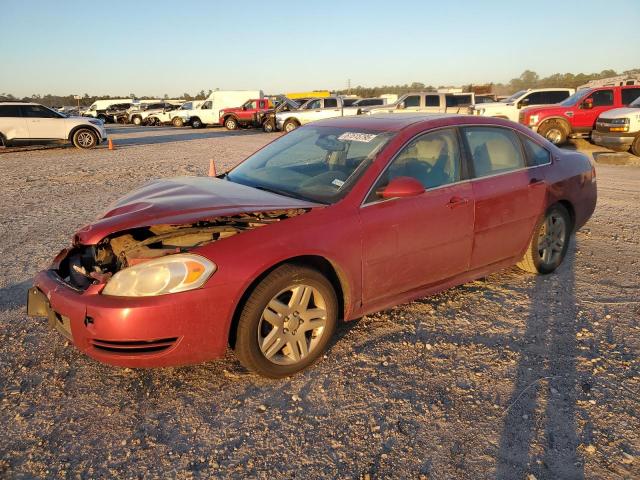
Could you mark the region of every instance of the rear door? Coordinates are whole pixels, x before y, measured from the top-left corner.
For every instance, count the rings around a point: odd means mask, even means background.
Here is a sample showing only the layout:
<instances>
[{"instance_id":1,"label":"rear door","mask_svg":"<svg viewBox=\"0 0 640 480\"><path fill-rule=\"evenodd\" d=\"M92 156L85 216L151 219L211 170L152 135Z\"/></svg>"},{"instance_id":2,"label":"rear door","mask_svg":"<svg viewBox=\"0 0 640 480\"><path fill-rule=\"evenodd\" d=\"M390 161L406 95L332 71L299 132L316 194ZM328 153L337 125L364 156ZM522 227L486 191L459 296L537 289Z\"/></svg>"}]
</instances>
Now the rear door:
<instances>
[{"instance_id":1,"label":"rear door","mask_svg":"<svg viewBox=\"0 0 640 480\"><path fill-rule=\"evenodd\" d=\"M0 132L6 140L21 139L25 139L29 137L29 135L26 120L22 115L21 110L19 105L0 105Z\"/></svg>"},{"instance_id":2,"label":"rear door","mask_svg":"<svg viewBox=\"0 0 640 480\"><path fill-rule=\"evenodd\" d=\"M610 88L606 88L593 91L592 93L584 97L580 105L578 105L575 111L572 123L575 130L582 131L589 131L595 128L595 122L599 115L605 111L612 109L616 106L614 89ZM592 100L592 108L585 108L585 102L588 98ZM618 106L620 100L618 98Z\"/></svg>"},{"instance_id":3,"label":"rear door","mask_svg":"<svg viewBox=\"0 0 640 480\"><path fill-rule=\"evenodd\" d=\"M472 184L475 203L474 242L470 265L471 269L481 268L520 255L527 246L536 222L543 211L546 197L546 186L542 172L528 167L522 145L517 135L513 130L502 127L483 127L464 127L462 131L471 160L470 169L474 178Z\"/></svg>"},{"instance_id":4,"label":"rear door","mask_svg":"<svg viewBox=\"0 0 640 480\"><path fill-rule=\"evenodd\" d=\"M429 113L442 113L445 111L445 107L442 103L442 96L438 94L425 94L424 97L424 107L420 110Z\"/></svg>"},{"instance_id":5,"label":"rear door","mask_svg":"<svg viewBox=\"0 0 640 480\"><path fill-rule=\"evenodd\" d=\"M23 105L21 108L22 113L26 120L27 126L29 133L29 138L34 139L66 139L66 128L64 118L45 107L40 105Z\"/></svg>"}]
</instances>

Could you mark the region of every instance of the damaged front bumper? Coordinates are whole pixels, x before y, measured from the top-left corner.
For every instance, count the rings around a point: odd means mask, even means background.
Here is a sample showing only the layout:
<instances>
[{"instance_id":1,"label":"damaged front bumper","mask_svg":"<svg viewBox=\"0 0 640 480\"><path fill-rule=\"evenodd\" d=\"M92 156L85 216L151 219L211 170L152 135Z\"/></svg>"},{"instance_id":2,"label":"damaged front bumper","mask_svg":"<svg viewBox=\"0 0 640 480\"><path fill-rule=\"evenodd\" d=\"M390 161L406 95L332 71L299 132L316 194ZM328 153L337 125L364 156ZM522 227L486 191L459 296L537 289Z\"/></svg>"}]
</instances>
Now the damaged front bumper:
<instances>
[{"instance_id":1,"label":"damaged front bumper","mask_svg":"<svg viewBox=\"0 0 640 480\"><path fill-rule=\"evenodd\" d=\"M202 288L186 292L152 297L113 297L99 294L104 285L93 285L84 291L77 290L64 282L53 268L37 274L33 287L28 291L27 312L29 316L46 317L50 325L76 346L80 351L101 362L124 367L154 367L175 366L196 363L222 357L227 347L229 326L233 311L231 288Z\"/></svg>"}]
</instances>

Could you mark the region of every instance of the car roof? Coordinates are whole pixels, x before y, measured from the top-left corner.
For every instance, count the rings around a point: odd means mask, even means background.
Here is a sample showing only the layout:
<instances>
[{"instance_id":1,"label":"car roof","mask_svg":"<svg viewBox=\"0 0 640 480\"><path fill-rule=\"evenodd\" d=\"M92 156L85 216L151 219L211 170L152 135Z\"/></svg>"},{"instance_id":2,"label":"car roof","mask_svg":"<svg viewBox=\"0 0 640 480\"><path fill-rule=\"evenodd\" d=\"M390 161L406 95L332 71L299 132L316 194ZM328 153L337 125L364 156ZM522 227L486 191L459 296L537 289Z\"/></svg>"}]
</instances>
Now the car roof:
<instances>
[{"instance_id":1,"label":"car roof","mask_svg":"<svg viewBox=\"0 0 640 480\"><path fill-rule=\"evenodd\" d=\"M0 102L0 105L41 105L41 104L30 102Z\"/></svg>"},{"instance_id":2,"label":"car roof","mask_svg":"<svg viewBox=\"0 0 640 480\"><path fill-rule=\"evenodd\" d=\"M524 127L508 120L490 117L468 115L450 114L417 114L407 113L403 114L385 113L380 114L350 116L344 117L337 117L313 122L313 125L322 126L369 129L380 131L389 131L396 132L416 124L420 123L426 128L434 127L433 128L451 125L500 125L515 128L522 130Z\"/></svg>"}]
</instances>

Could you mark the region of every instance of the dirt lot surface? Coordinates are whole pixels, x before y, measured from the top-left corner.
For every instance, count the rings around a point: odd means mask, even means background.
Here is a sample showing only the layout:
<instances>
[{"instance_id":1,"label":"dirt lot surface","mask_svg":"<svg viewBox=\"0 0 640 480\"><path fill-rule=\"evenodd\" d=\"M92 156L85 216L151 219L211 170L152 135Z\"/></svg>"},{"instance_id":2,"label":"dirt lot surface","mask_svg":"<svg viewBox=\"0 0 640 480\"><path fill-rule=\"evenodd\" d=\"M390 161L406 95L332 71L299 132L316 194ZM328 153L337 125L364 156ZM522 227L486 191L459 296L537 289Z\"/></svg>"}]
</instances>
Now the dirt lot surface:
<instances>
[{"instance_id":1,"label":"dirt lot surface","mask_svg":"<svg viewBox=\"0 0 640 480\"><path fill-rule=\"evenodd\" d=\"M554 274L538 278L513 268L431 297L385 311L342 326L325 360L300 375L281 381L265 380L245 373L231 352L222 360L191 367L155 370L129 370L102 365L78 353L42 321L26 317L24 299L35 273L46 266L58 250L67 245L74 231L99 215L112 200L152 178L207 173L209 159L215 158L219 169L232 165L274 137L263 133L161 128L117 128L111 129L118 148L83 152L70 148L4 152L0 159L0 478L279 478L580 479L640 478L640 261L640 168L604 165L598 168L599 202L594 218L577 234L563 266Z\"/></svg>"}]
</instances>

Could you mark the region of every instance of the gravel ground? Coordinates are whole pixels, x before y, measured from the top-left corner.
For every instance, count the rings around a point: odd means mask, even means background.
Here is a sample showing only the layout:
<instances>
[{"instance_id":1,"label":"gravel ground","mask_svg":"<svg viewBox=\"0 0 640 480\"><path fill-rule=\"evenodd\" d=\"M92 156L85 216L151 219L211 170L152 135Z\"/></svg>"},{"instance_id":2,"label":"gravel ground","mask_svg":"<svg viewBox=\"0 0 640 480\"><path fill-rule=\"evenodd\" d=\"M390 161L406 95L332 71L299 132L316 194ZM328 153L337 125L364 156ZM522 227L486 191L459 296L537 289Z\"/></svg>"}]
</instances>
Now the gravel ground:
<instances>
[{"instance_id":1,"label":"gravel ground","mask_svg":"<svg viewBox=\"0 0 640 480\"><path fill-rule=\"evenodd\" d=\"M181 129L113 127L116 151L101 148L86 152L68 148L5 152L0 157L0 424L0 478L126 478L394 478L607 479L640 477L640 294L638 270L640 255L640 168L604 165L598 168L599 202L594 218L577 234L563 266L554 274L540 278L513 269L341 326L325 360L300 375L280 381L265 380L246 373L229 351L225 359L191 367L151 370L120 369L100 364L80 354L46 326L45 320L26 318L24 300L33 277L70 238L74 231L100 214L110 202L151 178L207 174L209 159L215 159L219 169L232 165L274 137L263 133Z\"/></svg>"}]
</instances>

